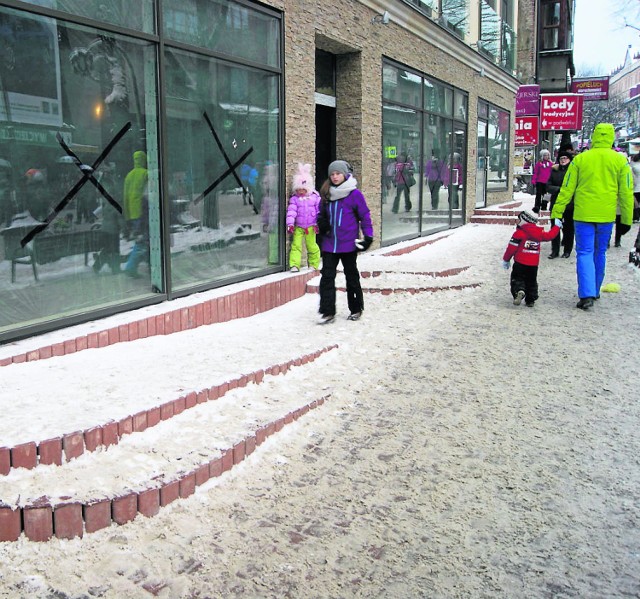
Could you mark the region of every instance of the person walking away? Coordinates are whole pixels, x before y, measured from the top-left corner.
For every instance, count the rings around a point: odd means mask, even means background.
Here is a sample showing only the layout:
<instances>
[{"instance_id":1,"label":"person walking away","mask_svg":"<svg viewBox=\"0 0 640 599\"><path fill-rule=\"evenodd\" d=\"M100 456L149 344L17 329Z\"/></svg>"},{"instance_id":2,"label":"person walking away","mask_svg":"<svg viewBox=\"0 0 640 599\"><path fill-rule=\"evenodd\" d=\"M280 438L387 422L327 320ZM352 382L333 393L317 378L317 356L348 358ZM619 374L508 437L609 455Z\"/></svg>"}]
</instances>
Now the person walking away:
<instances>
[{"instance_id":1,"label":"person walking away","mask_svg":"<svg viewBox=\"0 0 640 599\"><path fill-rule=\"evenodd\" d=\"M621 234L628 232L631 228L633 207L632 175L630 166L624 156L612 149L615 133L613 124L601 123L594 128L591 149L576 156L569 166L551 214L552 219L561 219L569 203L574 200L574 218L577 261L578 297L577 308L588 310L599 297L606 270L606 254L612 231L618 204L620 204Z\"/></svg>"},{"instance_id":2,"label":"person walking away","mask_svg":"<svg viewBox=\"0 0 640 599\"><path fill-rule=\"evenodd\" d=\"M553 259L559 256L561 241L562 236L563 258L569 258L573 249L574 239L573 210L573 202L571 201L565 210L562 220L562 235L559 234L551 240L552 251L548 258ZM552 171L547 186L547 190L551 197L550 202L550 210L552 210L559 192L570 162L573 156L571 152L561 149L558 153L558 163L552 166Z\"/></svg>"},{"instance_id":3,"label":"person walking away","mask_svg":"<svg viewBox=\"0 0 640 599\"><path fill-rule=\"evenodd\" d=\"M403 154L396 163L395 168L395 177L394 181L396 186L396 193L392 208L392 213L398 213L399 207L400 195L404 194L405 211L408 212L412 209L412 205L410 197L410 187L415 184L414 171L414 165L413 161L408 154Z\"/></svg>"},{"instance_id":4,"label":"person walking away","mask_svg":"<svg viewBox=\"0 0 640 599\"><path fill-rule=\"evenodd\" d=\"M426 162L424 175L430 192L431 202L431 210L438 210L440 196L439 196L442 185L449 181L448 168L445 162L432 153L432 156L430 160Z\"/></svg>"},{"instance_id":5,"label":"person walking away","mask_svg":"<svg viewBox=\"0 0 640 599\"><path fill-rule=\"evenodd\" d=\"M547 182L548 182L553 164L551 161L551 153L547 150L542 150L540 153L540 160L535 164L531 181L535 188L535 198L533 212L539 214L541 208L546 210L547 205L543 198L547 191Z\"/></svg>"},{"instance_id":6,"label":"person walking away","mask_svg":"<svg viewBox=\"0 0 640 599\"><path fill-rule=\"evenodd\" d=\"M357 253L368 249L373 241L373 227L369 208L348 163L342 160L335 160L329 166L328 171L329 179L322 185L321 192L322 202L318 218L318 224L321 236L322 265L320 287L319 324L331 323L335 318L336 310L336 290L335 281L338 263L342 262L346 283L347 300L350 313L348 320L358 320L362 315L364 305L359 272L357 266ZM364 238L358 238L361 230Z\"/></svg>"},{"instance_id":7,"label":"person walking away","mask_svg":"<svg viewBox=\"0 0 640 599\"><path fill-rule=\"evenodd\" d=\"M459 203L460 189L462 182L462 174L463 170L461 156L458 152L454 152L453 157L449 171L447 174L448 183L450 188L451 206L452 209L459 209Z\"/></svg>"},{"instance_id":8,"label":"person walking away","mask_svg":"<svg viewBox=\"0 0 640 599\"><path fill-rule=\"evenodd\" d=\"M293 194L289 201L286 218L287 232L293 235L290 249L289 264L291 272L299 272L301 264L303 239L306 245L308 265L317 271L320 261L320 249L316 240L316 235L318 231L317 220L320 203L320 195L313 187L313 180L311 176L311 165L298 163L297 171L293 177L292 188Z\"/></svg>"},{"instance_id":9,"label":"person walking away","mask_svg":"<svg viewBox=\"0 0 640 599\"><path fill-rule=\"evenodd\" d=\"M94 262L92 266L95 273L99 273L104 265L108 265L113 275L121 272L120 235L122 224L122 216L114 206L104 197L100 194L98 214L100 214L100 227L95 233L98 239L99 246L98 250L94 255ZM106 164L98 175L98 179L102 186L109 191L115 187L115 164Z\"/></svg>"},{"instance_id":10,"label":"person walking away","mask_svg":"<svg viewBox=\"0 0 640 599\"><path fill-rule=\"evenodd\" d=\"M508 270L510 266L510 259L514 259L513 267L510 278L510 288L514 305L521 305L523 298L527 307L534 307L535 301L539 298L537 277L540 255L540 242L552 240L560 233L561 221L557 219L548 232L538 225L538 215L525 209L518 216L517 226L508 244L503 257L503 267Z\"/></svg>"},{"instance_id":11,"label":"person walking away","mask_svg":"<svg viewBox=\"0 0 640 599\"><path fill-rule=\"evenodd\" d=\"M128 239L135 239L138 235L140 228L141 219L143 218L143 196L146 190L148 180L147 157L145 151L136 151L133 155L133 160L134 168L125 176L123 193L124 207L125 233Z\"/></svg>"},{"instance_id":12,"label":"person walking away","mask_svg":"<svg viewBox=\"0 0 640 599\"><path fill-rule=\"evenodd\" d=\"M135 242L126 262L124 269L124 273L131 278L137 279L141 277L137 269L142 261L150 263L150 247L149 224L149 206L147 188L143 189L140 211L140 217L136 224L136 233Z\"/></svg>"}]
</instances>

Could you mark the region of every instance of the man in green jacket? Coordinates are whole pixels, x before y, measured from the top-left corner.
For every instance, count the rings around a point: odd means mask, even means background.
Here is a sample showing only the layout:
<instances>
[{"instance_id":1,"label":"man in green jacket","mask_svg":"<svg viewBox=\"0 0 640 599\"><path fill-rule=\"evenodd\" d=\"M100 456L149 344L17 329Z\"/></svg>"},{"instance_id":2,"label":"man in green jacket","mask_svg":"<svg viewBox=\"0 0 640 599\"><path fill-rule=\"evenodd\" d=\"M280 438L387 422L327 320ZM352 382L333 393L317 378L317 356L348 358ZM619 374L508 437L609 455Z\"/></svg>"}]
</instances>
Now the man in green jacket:
<instances>
[{"instance_id":1,"label":"man in green jacket","mask_svg":"<svg viewBox=\"0 0 640 599\"><path fill-rule=\"evenodd\" d=\"M633 210L633 188L632 173L625 156L612 149L615 133L613 125L606 123L597 124L593 132L591 149L576 156L569 166L551 214L552 219L560 219L572 198L574 202L574 216L577 262L578 296L577 308L585 310L593 306L594 300L600 298L600 289L604 280L606 264L606 253L615 220L618 202L620 206L621 233L625 234L631 229Z\"/></svg>"}]
</instances>

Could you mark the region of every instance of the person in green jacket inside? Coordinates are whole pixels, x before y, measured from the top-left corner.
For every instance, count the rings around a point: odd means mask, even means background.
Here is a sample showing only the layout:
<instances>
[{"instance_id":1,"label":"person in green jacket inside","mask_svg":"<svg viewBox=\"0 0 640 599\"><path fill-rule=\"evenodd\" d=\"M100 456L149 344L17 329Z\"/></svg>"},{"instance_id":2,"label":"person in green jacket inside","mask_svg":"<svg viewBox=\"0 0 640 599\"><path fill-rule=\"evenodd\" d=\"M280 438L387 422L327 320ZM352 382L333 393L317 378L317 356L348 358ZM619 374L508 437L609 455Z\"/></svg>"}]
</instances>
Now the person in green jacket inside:
<instances>
[{"instance_id":1,"label":"person in green jacket inside","mask_svg":"<svg viewBox=\"0 0 640 599\"><path fill-rule=\"evenodd\" d=\"M599 299L606 268L606 254L616 216L618 202L620 207L621 233L625 234L631 228L633 212L633 184L632 173L625 156L612 149L615 137L614 126L608 123L600 123L594 128L591 149L576 156L569 166L551 214L551 219L561 219L567 206L573 198L577 264L578 296L577 308L585 310L593 306L594 300Z\"/></svg>"},{"instance_id":2,"label":"person in green jacket inside","mask_svg":"<svg viewBox=\"0 0 640 599\"><path fill-rule=\"evenodd\" d=\"M147 154L143 151L135 151L133 155L133 160L134 168L125 176L123 193L124 201L124 214L126 233L128 239L135 238L139 231L142 217L143 203L142 199L145 191L148 179L147 160Z\"/></svg>"}]
</instances>

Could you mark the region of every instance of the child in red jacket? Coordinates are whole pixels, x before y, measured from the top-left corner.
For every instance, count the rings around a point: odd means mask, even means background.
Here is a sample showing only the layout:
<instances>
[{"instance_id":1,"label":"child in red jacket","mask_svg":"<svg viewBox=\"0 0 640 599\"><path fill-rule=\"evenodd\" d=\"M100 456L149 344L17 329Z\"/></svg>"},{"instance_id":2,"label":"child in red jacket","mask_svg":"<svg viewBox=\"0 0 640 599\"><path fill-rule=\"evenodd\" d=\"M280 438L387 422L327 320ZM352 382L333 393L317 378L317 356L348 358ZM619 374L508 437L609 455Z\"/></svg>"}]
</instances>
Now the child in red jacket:
<instances>
[{"instance_id":1,"label":"child in red jacket","mask_svg":"<svg viewBox=\"0 0 640 599\"><path fill-rule=\"evenodd\" d=\"M514 305L520 305L524 299L527 307L533 307L535 302L538 298L537 274L540 257L540 246L542 241L549 241L559 234L562 222L557 218L550 230L546 231L537 225L538 221L538 215L528 210L523 210L518 216L518 224L510 240L503 257L503 267L509 270L511 257L515 258L510 280L510 287Z\"/></svg>"}]
</instances>

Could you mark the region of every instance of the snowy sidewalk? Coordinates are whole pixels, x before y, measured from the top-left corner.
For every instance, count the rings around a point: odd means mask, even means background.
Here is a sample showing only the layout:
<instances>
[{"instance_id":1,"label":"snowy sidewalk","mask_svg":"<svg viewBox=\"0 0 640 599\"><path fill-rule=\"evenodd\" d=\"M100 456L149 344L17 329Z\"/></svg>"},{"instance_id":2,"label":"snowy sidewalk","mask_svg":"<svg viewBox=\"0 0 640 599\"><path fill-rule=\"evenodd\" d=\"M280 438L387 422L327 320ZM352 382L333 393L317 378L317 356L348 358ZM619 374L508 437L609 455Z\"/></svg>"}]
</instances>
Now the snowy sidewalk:
<instances>
[{"instance_id":1,"label":"snowy sidewalk","mask_svg":"<svg viewBox=\"0 0 640 599\"><path fill-rule=\"evenodd\" d=\"M61 465L13 469L0 480L0 499L15 507L48 496L82 503L98 496L110 497L110 525L82 537L31 543L25 536L0 546L0 560L15 567L0 570L0 597L96 596L109 597L196 597L480 596L520 598L563 592L566 596L614 596L639 592L635 489L640 485L638 428L640 415L634 391L640 372L633 355L640 316L640 270L627 263L629 236L609 252L607 281L621 284L620 294L605 294L588 313L575 309L575 259L548 261L545 246L539 274L540 298L534 309L512 305L501 260L512 227L470 224L465 227L362 255L359 269L378 276L364 278L366 312L361 322L347 322L346 297L338 293L339 320L328 326L316 325L317 296L309 294L262 314L230 322L0 369L9 399L3 401L3 436L16 442L101 422L109 413L130 414L262 370L262 380L227 390L221 398L197 404L147 430L124 436L117 445L97 449ZM179 493L151 519L139 515L122 527L114 516L124 492L144 497L146 481L168 481L182 472L192 472L182 500ZM240 438L245 452L232 470L195 483L194 466L216 460ZM246 441L264 426L315 402L314 409L268 436L248 453ZM20 397L33 398L34 427L11 408Z\"/></svg>"}]
</instances>

